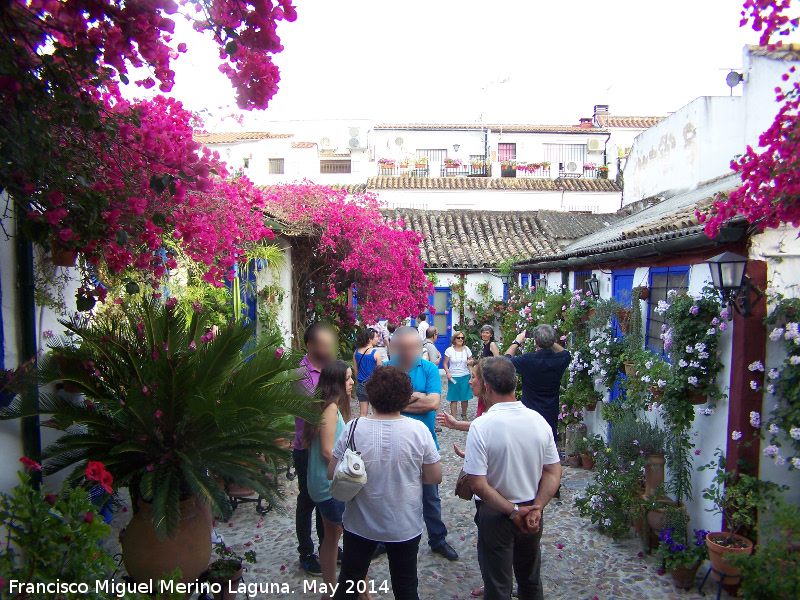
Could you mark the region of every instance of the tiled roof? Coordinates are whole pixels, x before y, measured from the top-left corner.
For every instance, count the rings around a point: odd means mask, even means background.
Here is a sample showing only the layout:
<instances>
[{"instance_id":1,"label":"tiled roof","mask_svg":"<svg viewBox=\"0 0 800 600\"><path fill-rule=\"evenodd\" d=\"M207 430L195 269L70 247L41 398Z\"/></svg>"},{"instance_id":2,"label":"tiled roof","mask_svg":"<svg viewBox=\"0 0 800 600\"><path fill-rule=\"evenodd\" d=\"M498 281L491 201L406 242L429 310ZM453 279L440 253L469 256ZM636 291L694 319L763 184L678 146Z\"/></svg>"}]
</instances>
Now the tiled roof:
<instances>
[{"instance_id":1,"label":"tiled roof","mask_svg":"<svg viewBox=\"0 0 800 600\"><path fill-rule=\"evenodd\" d=\"M644 116L625 116L603 115L596 115L595 119L600 127L617 128L636 128L647 129L657 124L666 117Z\"/></svg>"},{"instance_id":2,"label":"tiled roof","mask_svg":"<svg viewBox=\"0 0 800 600\"><path fill-rule=\"evenodd\" d=\"M588 128L577 125L548 125L526 124L442 124L409 123L407 124L379 124L374 126L373 130L396 130L403 131L407 130L430 131L481 131L485 129L493 132L520 133L604 133L596 128Z\"/></svg>"},{"instance_id":3,"label":"tiled roof","mask_svg":"<svg viewBox=\"0 0 800 600\"><path fill-rule=\"evenodd\" d=\"M316 147L316 143L312 142L293 142L291 145L292 148L299 149L305 149L312 148Z\"/></svg>"},{"instance_id":4,"label":"tiled roof","mask_svg":"<svg viewBox=\"0 0 800 600\"><path fill-rule=\"evenodd\" d=\"M537 216L537 221L544 232L550 239L561 239L574 240L593 233L614 223L621 218L615 214L598 214L560 211L539 210Z\"/></svg>"},{"instance_id":5,"label":"tiled roof","mask_svg":"<svg viewBox=\"0 0 800 600\"><path fill-rule=\"evenodd\" d=\"M781 45L773 48L762 46L754 46L752 45L748 47L751 54L755 56L765 56L775 60L794 61L800 60L800 43L782 43Z\"/></svg>"},{"instance_id":6,"label":"tiled roof","mask_svg":"<svg viewBox=\"0 0 800 600\"><path fill-rule=\"evenodd\" d=\"M293 137L293 134L274 134L266 132L225 132L221 133L199 134L193 135L194 140L203 144L232 143L242 141L246 141L266 139L284 139Z\"/></svg>"},{"instance_id":7,"label":"tiled roof","mask_svg":"<svg viewBox=\"0 0 800 600\"><path fill-rule=\"evenodd\" d=\"M548 239L537 223L535 211L484 211L462 210L433 211L406 209L383 209L382 213L390 222L403 218L404 228L423 234L424 238L421 244L421 256L426 268L469 269L486 269L495 267L510 258L525 256L545 256L557 249L557 244Z\"/></svg>"},{"instance_id":8,"label":"tiled roof","mask_svg":"<svg viewBox=\"0 0 800 600\"><path fill-rule=\"evenodd\" d=\"M702 185L698 189L674 196L637 213L621 218L596 232L585 236L550 256L544 257L545 261L557 261L597 255L617 250L626 249L690 235L702 234L703 228L693 211L707 207L718 193L730 191L740 184L740 177L734 174ZM535 256L525 260L520 264L529 264L543 261L541 256Z\"/></svg>"},{"instance_id":9,"label":"tiled roof","mask_svg":"<svg viewBox=\"0 0 800 600\"><path fill-rule=\"evenodd\" d=\"M559 191L592 192L620 192L621 188L615 181L607 179L562 178L553 180L548 178L498 178L476 177L374 177L367 180L366 189L373 190L412 190L416 189L447 190L504 190L527 191Z\"/></svg>"}]
</instances>

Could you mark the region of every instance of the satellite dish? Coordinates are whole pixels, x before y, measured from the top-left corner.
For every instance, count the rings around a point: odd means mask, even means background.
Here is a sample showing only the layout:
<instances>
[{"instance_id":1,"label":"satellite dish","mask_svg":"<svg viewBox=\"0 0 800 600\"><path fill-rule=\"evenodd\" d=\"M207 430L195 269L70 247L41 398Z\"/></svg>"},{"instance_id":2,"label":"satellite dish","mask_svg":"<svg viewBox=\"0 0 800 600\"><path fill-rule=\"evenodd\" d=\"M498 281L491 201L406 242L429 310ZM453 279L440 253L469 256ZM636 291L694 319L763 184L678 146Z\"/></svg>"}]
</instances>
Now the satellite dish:
<instances>
[{"instance_id":1,"label":"satellite dish","mask_svg":"<svg viewBox=\"0 0 800 600\"><path fill-rule=\"evenodd\" d=\"M353 137L349 140L348 145L351 148L358 148L360 147L360 143L358 138L357 137Z\"/></svg>"},{"instance_id":2,"label":"satellite dish","mask_svg":"<svg viewBox=\"0 0 800 600\"><path fill-rule=\"evenodd\" d=\"M352 126L349 130L349 135L354 138L358 137L360 133L360 132L359 128L353 127Z\"/></svg>"},{"instance_id":3,"label":"satellite dish","mask_svg":"<svg viewBox=\"0 0 800 600\"><path fill-rule=\"evenodd\" d=\"M397 137L395 140L395 142L396 146L400 147L403 146L404 142L403 138L401 137Z\"/></svg>"},{"instance_id":4,"label":"satellite dish","mask_svg":"<svg viewBox=\"0 0 800 600\"><path fill-rule=\"evenodd\" d=\"M735 71L730 71L726 77L726 82L729 87L733 88L743 81L743 75Z\"/></svg>"},{"instance_id":5,"label":"satellite dish","mask_svg":"<svg viewBox=\"0 0 800 600\"><path fill-rule=\"evenodd\" d=\"M327 137L323 137L320 141L320 147L323 148L329 148L331 144L330 139Z\"/></svg>"}]
</instances>

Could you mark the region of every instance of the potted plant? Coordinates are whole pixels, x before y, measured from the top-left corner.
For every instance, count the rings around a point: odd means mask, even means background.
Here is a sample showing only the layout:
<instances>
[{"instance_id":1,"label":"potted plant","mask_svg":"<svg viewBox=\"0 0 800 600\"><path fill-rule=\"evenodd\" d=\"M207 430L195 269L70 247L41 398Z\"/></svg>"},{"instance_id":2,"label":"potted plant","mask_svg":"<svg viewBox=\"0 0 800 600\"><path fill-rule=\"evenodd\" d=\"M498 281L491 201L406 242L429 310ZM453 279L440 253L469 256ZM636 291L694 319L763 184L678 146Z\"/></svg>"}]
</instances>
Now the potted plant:
<instances>
[{"instance_id":1,"label":"potted plant","mask_svg":"<svg viewBox=\"0 0 800 600\"><path fill-rule=\"evenodd\" d=\"M656 556L663 561L664 567L670 574L675 586L679 588L688 589L694 586L699 566L708 558L708 552L705 542L705 537L709 532L702 530L695 530L691 539L687 534L687 528L685 523L681 526L663 528L659 536L659 543Z\"/></svg>"},{"instance_id":2,"label":"potted plant","mask_svg":"<svg viewBox=\"0 0 800 600\"><path fill-rule=\"evenodd\" d=\"M733 562L741 570L742 582L739 592L743 600L760 600L764 598L800 598L800 505L782 505L767 523L761 525L762 537L766 539L758 544L752 554L736 556Z\"/></svg>"},{"instance_id":3,"label":"potted plant","mask_svg":"<svg viewBox=\"0 0 800 600\"><path fill-rule=\"evenodd\" d=\"M43 452L45 475L70 467L80 474L89 460L105 463L117 486L129 488L134 510L133 518L120 536L125 566L135 582L156 579L179 568L184 581L194 581L206 568L211 551L212 513L226 518L231 514L230 500L214 479L220 476L249 487L268 500L276 500L277 473L290 456L277 440L291 435L291 429L281 421L288 413L314 420L295 388L297 357L279 347L277 340L252 343L252 330L240 320L217 332L204 328L204 313L196 310L188 323L173 298L163 302L152 297L139 303L129 302L91 321L78 316L60 322L82 342L77 346L66 337L53 342L66 357L75 359L66 373L53 356L45 355L38 366L44 383L67 378L77 384L85 399L80 406L52 395L42 395L36 408L16 400L0 412L1 419L50 414L46 425L66 432Z\"/></svg>"},{"instance_id":4,"label":"potted plant","mask_svg":"<svg viewBox=\"0 0 800 600\"><path fill-rule=\"evenodd\" d=\"M584 163L583 168L584 171L593 171L596 169L597 165L594 163L588 162L590 163Z\"/></svg>"},{"instance_id":5,"label":"potted plant","mask_svg":"<svg viewBox=\"0 0 800 600\"><path fill-rule=\"evenodd\" d=\"M423 157L421 158L416 158L415 161L415 168L419 169L423 169L427 167L428 159Z\"/></svg>"},{"instance_id":6,"label":"potted plant","mask_svg":"<svg viewBox=\"0 0 800 600\"><path fill-rule=\"evenodd\" d=\"M252 564L256 563L256 554L254 550L249 550L240 555L235 552L223 543L217 543L214 550L219 557L208 566L208 577L209 583L219 584L222 592L214 593L214 600L235 600L237 591L232 591L238 587L238 582L242 579L245 562Z\"/></svg>"},{"instance_id":7,"label":"potted plant","mask_svg":"<svg viewBox=\"0 0 800 600\"><path fill-rule=\"evenodd\" d=\"M609 171L609 167L606 165L602 165L597 168L598 173L598 177L602 179L607 179L608 177Z\"/></svg>"},{"instance_id":8,"label":"potted plant","mask_svg":"<svg viewBox=\"0 0 800 600\"><path fill-rule=\"evenodd\" d=\"M639 375L641 383L646 387L655 401L659 401L664 395L664 391L667 385L670 374L671 368L669 363L654 353L647 351L643 351L635 356L634 365L635 371Z\"/></svg>"},{"instance_id":9,"label":"potted plant","mask_svg":"<svg viewBox=\"0 0 800 600\"><path fill-rule=\"evenodd\" d=\"M445 158L444 165L445 163L445 168L457 168L463 166L463 162L459 159L449 158Z\"/></svg>"},{"instance_id":10,"label":"potted plant","mask_svg":"<svg viewBox=\"0 0 800 600\"><path fill-rule=\"evenodd\" d=\"M583 495L575 499L575 505L581 516L590 518L592 523L596 523L601 533L609 534L616 540L629 534L634 521L641 513L641 497L638 491L639 469L623 461L611 463L597 469L594 482L587 487ZM607 452L610 456L613 451Z\"/></svg>"},{"instance_id":11,"label":"potted plant","mask_svg":"<svg viewBox=\"0 0 800 600\"><path fill-rule=\"evenodd\" d=\"M581 458L583 468L587 470L592 470L596 462L598 456L602 458L605 448L605 444L601 436L595 435L589 438L584 437L576 442L575 448Z\"/></svg>"},{"instance_id":12,"label":"potted plant","mask_svg":"<svg viewBox=\"0 0 800 600\"><path fill-rule=\"evenodd\" d=\"M702 470L713 469L715 474L710 486L703 491L703 498L712 502L714 507L706 510L722 516L726 530L707 534L706 543L709 551L714 579L728 585L737 585L741 582L740 569L731 563L731 555L752 554L754 542L745 535L754 536L758 515L779 505L780 495L788 487L773 482L761 480L746 473L745 465L740 465L739 472L726 470L726 459L724 453L718 449L714 460L698 469Z\"/></svg>"},{"instance_id":13,"label":"potted plant","mask_svg":"<svg viewBox=\"0 0 800 600\"><path fill-rule=\"evenodd\" d=\"M378 161L380 168L384 171L393 171L395 164L395 159L382 158Z\"/></svg>"},{"instance_id":14,"label":"potted plant","mask_svg":"<svg viewBox=\"0 0 800 600\"><path fill-rule=\"evenodd\" d=\"M63 245L60 241L50 241L51 261L54 266L63 267L74 267L77 261L78 251L77 249Z\"/></svg>"}]
</instances>

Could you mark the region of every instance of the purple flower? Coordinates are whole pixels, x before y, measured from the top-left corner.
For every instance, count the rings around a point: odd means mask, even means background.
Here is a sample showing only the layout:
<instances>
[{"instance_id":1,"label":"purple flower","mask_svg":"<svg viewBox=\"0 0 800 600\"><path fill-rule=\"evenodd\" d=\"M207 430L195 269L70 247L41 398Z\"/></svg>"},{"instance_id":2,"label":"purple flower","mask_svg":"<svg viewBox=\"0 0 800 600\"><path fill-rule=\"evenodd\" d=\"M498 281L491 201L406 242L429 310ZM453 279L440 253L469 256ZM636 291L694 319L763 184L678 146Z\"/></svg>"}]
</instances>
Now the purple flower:
<instances>
[{"instance_id":1,"label":"purple flower","mask_svg":"<svg viewBox=\"0 0 800 600\"><path fill-rule=\"evenodd\" d=\"M690 314L695 315L699 314L699 306L695 305L693 305L689 310Z\"/></svg>"}]
</instances>

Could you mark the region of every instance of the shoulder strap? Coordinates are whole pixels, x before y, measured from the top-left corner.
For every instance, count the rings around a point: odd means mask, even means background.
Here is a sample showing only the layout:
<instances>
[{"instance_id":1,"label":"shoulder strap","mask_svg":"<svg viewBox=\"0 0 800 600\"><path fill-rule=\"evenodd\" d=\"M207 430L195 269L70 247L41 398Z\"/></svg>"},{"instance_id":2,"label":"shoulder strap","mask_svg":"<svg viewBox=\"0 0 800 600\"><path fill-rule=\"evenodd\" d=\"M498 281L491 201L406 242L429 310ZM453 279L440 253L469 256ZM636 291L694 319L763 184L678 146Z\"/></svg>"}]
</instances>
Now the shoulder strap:
<instances>
[{"instance_id":1,"label":"shoulder strap","mask_svg":"<svg viewBox=\"0 0 800 600\"><path fill-rule=\"evenodd\" d=\"M357 417L354 421L350 429L348 439L347 446L351 451L355 452L357 451L354 439L354 434L359 418Z\"/></svg>"},{"instance_id":2,"label":"shoulder strap","mask_svg":"<svg viewBox=\"0 0 800 600\"><path fill-rule=\"evenodd\" d=\"M361 354L361 358L359 360L357 364L357 369L360 369L361 364L366 354L358 352L358 350L355 351L360 354Z\"/></svg>"}]
</instances>

